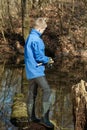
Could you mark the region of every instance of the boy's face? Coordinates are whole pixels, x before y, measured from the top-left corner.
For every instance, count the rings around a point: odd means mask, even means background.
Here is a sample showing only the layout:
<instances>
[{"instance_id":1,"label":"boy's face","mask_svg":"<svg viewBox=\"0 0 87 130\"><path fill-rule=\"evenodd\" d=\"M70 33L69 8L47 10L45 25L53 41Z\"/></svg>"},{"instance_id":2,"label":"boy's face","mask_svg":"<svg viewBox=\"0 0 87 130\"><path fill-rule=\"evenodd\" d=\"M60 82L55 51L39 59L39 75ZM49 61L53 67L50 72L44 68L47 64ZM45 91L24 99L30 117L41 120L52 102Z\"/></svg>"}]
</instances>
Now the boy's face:
<instances>
[{"instance_id":1,"label":"boy's face","mask_svg":"<svg viewBox=\"0 0 87 130\"><path fill-rule=\"evenodd\" d=\"M44 32L47 27L47 23L42 29L42 34Z\"/></svg>"}]
</instances>

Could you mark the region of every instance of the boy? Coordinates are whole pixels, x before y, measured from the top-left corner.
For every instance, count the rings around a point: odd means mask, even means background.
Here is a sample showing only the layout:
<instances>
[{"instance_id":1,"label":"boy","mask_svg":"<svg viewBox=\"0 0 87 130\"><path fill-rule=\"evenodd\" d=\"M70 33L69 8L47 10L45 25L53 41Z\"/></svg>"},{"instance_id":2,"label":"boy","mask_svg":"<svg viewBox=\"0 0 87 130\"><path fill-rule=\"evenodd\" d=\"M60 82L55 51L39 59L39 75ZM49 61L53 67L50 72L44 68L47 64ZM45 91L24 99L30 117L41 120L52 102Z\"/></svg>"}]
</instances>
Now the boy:
<instances>
[{"instance_id":1,"label":"boy","mask_svg":"<svg viewBox=\"0 0 87 130\"><path fill-rule=\"evenodd\" d=\"M29 93L28 110L30 118L29 121L39 122L44 125L48 127L53 127L53 124L49 121L48 114L50 107L51 102L50 101L51 94L51 90L49 85L46 79L44 71L45 71L45 64L50 64L54 63L54 62L51 57L46 56L45 53L45 46L43 41L40 37L45 30L47 26L46 19L41 17L42 18L38 18L35 22L34 28L31 31L26 41L25 46L24 52L25 62L25 67L27 79L28 79L30 84L29 89ZM37 93L37 89L39 85L42 88L43 92L43 103L42 101L43 108L42 117L40 121L37 117L36 119L35 113L33 113L33 107L35 103L34 103Z\"/></svg>"}]
</instances>

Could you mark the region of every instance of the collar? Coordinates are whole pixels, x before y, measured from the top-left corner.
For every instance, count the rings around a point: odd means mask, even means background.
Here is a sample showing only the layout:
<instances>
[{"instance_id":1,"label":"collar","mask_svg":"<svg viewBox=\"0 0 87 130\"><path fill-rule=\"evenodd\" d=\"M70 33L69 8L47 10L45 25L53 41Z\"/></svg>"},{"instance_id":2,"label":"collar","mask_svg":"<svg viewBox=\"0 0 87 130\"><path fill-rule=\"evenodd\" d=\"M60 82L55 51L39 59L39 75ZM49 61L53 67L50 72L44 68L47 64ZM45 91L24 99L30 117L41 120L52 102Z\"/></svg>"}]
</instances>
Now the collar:
<instances>
[{"instance_id":1,"label":"collar","mask_svg":"<svg viewBox=\"0 0 87 130\"><path fill-rule=\"evenodd\" d=\"M41 33L35 29L32 29L31 32L31 34L34 34L40 37L41 35Z\"/></svg>"}]
</instances>

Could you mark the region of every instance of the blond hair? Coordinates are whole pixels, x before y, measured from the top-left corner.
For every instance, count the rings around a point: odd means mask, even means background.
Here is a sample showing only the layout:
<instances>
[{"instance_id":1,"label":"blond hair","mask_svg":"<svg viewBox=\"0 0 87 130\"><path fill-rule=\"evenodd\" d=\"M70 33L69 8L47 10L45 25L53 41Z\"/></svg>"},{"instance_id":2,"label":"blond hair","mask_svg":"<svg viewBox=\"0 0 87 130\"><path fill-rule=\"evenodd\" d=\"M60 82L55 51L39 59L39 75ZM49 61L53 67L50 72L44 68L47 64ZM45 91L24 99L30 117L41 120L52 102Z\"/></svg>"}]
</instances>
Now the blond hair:
<instances>
[{"instance_id":1,"label":"blond hair","mask_svg":"<svg viewBox=\"0 0 87 130\"><path fill-rule=\"evenodd\" d=\"M42 28L47 27L47 20L46 22L47 19L43 17L39 17L41 18L37 18L34 24L34 28Z\"/></svg>"}]
</instances>

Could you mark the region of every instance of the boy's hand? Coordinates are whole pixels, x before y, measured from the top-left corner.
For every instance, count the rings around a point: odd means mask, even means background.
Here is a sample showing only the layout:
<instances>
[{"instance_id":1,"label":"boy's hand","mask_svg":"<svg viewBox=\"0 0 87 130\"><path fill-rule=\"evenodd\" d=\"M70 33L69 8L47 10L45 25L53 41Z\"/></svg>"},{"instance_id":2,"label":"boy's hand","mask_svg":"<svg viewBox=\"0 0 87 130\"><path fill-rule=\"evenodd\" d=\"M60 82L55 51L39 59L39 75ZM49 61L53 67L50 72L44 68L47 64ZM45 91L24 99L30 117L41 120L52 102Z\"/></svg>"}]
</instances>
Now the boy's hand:
<instances>
[{"instance_id":1,"label":"boy's hand","mask_svg":"<svg viewBox=\"0 0 87 130\"><path fill-rule=\"evenodd\" d=\"M48 64L53 64L54 62L54 60L50 57L49 56L49 60L47 64L50 65Z\"/></svg>"}]
</instances>

